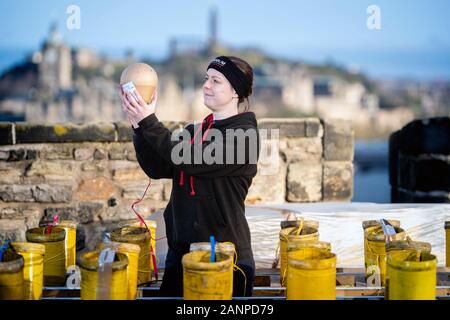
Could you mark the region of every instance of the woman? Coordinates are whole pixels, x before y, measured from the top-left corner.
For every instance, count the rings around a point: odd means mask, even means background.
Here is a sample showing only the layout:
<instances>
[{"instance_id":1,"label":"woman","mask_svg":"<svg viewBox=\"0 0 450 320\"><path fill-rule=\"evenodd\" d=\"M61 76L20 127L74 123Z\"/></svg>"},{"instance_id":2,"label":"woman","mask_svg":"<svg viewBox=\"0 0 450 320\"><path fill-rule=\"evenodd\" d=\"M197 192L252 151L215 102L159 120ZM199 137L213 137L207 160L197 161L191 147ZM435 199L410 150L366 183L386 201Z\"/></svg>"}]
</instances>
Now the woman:
<instances>
[{"instance_id":1,"label":"woman","mask_svg":"<svg viewBox=\"0 0 450 320\"><path fill-rule=\"evenodd\" d=\"M138 96L137 100L131 95L122 92L122 107L128 115L134 130L133 140L138 162L146 174L153 179L168 178L173 180L173 187L170 199L164 213L164 218L169 249L167 254L163 279L160 289L160 296L183 296L183 277L181 260L183 255L189 251L190 244L196 242L209 242L211 234L219 242L231 242L236 246L237 258L237 265L245 274L239 271L234 271L233 296L252 296L255 265L251 245L250 231L245 216L245 207L244 203L248 190L257 171L257 160L259 153L259 138L256 118L253 112L239 112L238 107L252 95L253 71L249 64L240 58L222 56L213 60L208 66L203 87L204 103L212 112L200 125L188 125L183 133L188 134L189 140L171 139L171 133L157 118L154 112L157 98L157 92L149 106ZM181 146L184 161L180 163L177 157ZM204 157L199 161L193 161L199 153ZM207 155L214 157L214 162L207 160ZM244 140L235 137L244 134ZM211 132L215 132L213 141Z\"/></svg>"}]
</instances>

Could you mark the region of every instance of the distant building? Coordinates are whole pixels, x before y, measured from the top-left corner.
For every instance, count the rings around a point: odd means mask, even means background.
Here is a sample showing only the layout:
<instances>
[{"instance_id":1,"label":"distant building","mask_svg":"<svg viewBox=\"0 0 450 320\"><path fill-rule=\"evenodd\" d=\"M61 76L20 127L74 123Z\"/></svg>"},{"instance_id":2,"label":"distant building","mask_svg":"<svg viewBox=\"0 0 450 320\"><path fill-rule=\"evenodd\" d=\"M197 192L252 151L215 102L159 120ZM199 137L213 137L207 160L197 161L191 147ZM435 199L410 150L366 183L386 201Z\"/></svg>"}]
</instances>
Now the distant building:
<instances>
[{"instance_id":1,"label":"distant building","mask_svg":"<svg viewBox=\"0 0 450 320\"><path fill-rule=\"evenodd\" d=\"M215 7L210 9L209 18L209 33L208 46L207 53L209 54L213 54L216 50L218 46L218 15L217 10Z\"/></svg>"},{"instance_id":2,"label":"distant building","mask_svg":"<svg viewBox=\"0 0 450 320\"><path fill-rule=\"evenodd\" d=\"M5 73L0 79L0 120L18 119L25 121L66 122L111 121L122 120L126 119L118 101L117 85L112 78L115 71L115 64L107 59L99 58L95 52L86 48L71 48L64 42L56 24L52 24L48 36L43 42L41 48L33 54L26 63L15 67ZM130 61L130 54L125 62Z\"/></svg>"},{"instance_id":3,"label":"distant building","mask_svg":"<svg viewBox=\"0 0 450 320\"><path fill-rule=\"evenodd\" d=\"M266 63L254 69L256 78L254 92L261 99L265 101L276 101L281 102L281 106L289 110L296 111L302 114L309 115L313 114L322 117L351 119L355 113L368 108L374 113L378 108L378 98L374 95L369 93L363 84L359 82L349 82L337 76L329 74L318 74L308 71L307 67L301 65L293 66L286 63L275 62L273 63Z\"/></svg>"},{"instance_id":4,"label":"distant building","mask_svg":"<svg viewBox=\"0 0 450 320\"><path fill-rule=\"evenodd\" d=\"M200 38L196 37L190 37L185 36L181 37L172 37L169 43L170 58L180 55L185 55L200 56L204 55L205 49L205 41Z\"/></svg>"},{"instance_id":5,"label":"distant building","mask_svg":"<svg viewBox=\"0 0 450 320\"><path fill-rule=\"evenodd\" d=\"M38 75L38 87L45 90L49 89L53 92L57 92L59 90L66 90L71 89L73 85L72 80L72 56L70 47L63 43L61 35L56 24L53 24L50 30L50 33L48 38L43 44L40 52L41 58L39 62Z\"/></svg>"},{"instance_id":6,"label":"distant building","mask_svg":"<svg viewBox=\"0 0 450 320\"><path fill-rule=\"evenodd\" d=\"M360 82L351 83L334 76L321 76L313 76L313 82L315 106L317 114L323 117L340 118L351 120L354 114L364 109L363 100L367 92L365 87Z\"/></svg>"},{"instance_id":7,"label":"distant building","mask_svg":"<svg viewBox=\"0 0 450 320\"><path fill-rule=\"evenodd\" d=\"M254 67L254 84L251 105L257 116L284 116L299 115L349 119L366 127L374 124L385 127L397 125L388 112L380 112L380 105L386 102L368 90L360 78L340 70L315 68L301 63L293 63L268 56L258 48L233 49L220 46L218 34L218 15L216 9L211 9L208 18L208 35L206 39L195 37L173 37L169 42L169 59L153 65L159 74L159 98L156 113L161 120L199 120L210 112L203 104L202 86L205 69L212 56L218 52L241 56ZM131 50L127 51L124 59L113 60L87 48L70 48L63 40L57 26L53 24L47 37L38 51L33 54L27 62L11 69L0 77L0 120L14 120L60 122L68 121L78 122L126 120L126 114L121 110L117 84L120 72L126 65L138 61ZM408 95L413 97L434 113L441 105L448 108L450 88L447 84L434 89L411 86ZM404 95L404 90L388 92L395 87L386 82L380 88L395 98ZM402 111L405 119L411 115ZM400 113L395 115L400 118Z\"/></svg>"},{"instance_id":8,"label":"distant building","mask_svg":"<svg viewBox=\"0 0 450 320\"><path fill-rule=\"evenodd\" d=\"M219 47L218 32L218 16L217 9L214 7L210 9L208 19L208 38L205 40L198 36L182 36L172 37L169 42L169 57L172 58L178 55L208 56L215 54Z\"/></svg>"},{"instance_id":9,"label":"distant building","mask_svg":"<svg viewBox=\"0 0 450 320\"><path fill-rule=\"evenodd\" d=\"M77 67L84 69L95 68L99 67L100 61L100 60L98 56L93 50L86 48L80 48L78 49L73 49L72 52L74 63Z\"/></svg>"}]
</instances>

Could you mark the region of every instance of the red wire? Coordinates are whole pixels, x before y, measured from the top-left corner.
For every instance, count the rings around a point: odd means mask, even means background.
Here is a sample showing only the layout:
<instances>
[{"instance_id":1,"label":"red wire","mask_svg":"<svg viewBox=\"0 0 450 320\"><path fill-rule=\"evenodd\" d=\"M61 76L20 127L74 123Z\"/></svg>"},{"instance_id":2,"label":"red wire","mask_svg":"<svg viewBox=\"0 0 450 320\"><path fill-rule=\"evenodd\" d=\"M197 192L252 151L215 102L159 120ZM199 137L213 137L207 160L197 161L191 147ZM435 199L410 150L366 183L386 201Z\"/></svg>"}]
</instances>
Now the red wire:
<instances>
[{"instance_id":1,"label":"red wire","mask_svg":"<svg viewBox=\"0 0 450 320\"><path fill-rule=\"evenodd\" d=\"M133 211L136 215L141 224L141 226L144 225L148 229L146 230L150 230L145 222L144 218L138 213L134 207L140 203L141 202L142 202L151 184L151 179L149 179L149 182L141 198L133 203L131 206L131 207ZM151 239L157 241L161 240L167 237L164 236L159 238L153 238L150 231L150 233Z\"/></svg>"},{"instance_id":2,"label":"red wire","mask_svg":"<svg viewBox=\"0 0 450 320\"><path fill-rule=\"evenodd\" d=\"M155 240L152 236L151 232L144 219L140 214L136 211L135 206L142 202L151 184L151 179L149 179L149 182L141 198L133 203L131 207L133 211L136 215L141 225L145 225L146 228L150 235L151 240L153 239L156 241L158 241L165 238L166 237L155 238ZM154 273L156 281L158 281L158 270L157 266L155 253L150 241L150 249L152 258L152 262L154 266Z\"/></svg>"},{"instance_id":3,"label":"red wire","mask_svg":"<svg viewBox=\"0 0 450 320\"><path fill-rule=\"evenodd\" d=\"M53 226L54 227L59 224L59 215L55 215L53 218L53 222L48 225L46 229L44 229L46 234L51 234L53 230Z\"/></svg>"}]
</instances>

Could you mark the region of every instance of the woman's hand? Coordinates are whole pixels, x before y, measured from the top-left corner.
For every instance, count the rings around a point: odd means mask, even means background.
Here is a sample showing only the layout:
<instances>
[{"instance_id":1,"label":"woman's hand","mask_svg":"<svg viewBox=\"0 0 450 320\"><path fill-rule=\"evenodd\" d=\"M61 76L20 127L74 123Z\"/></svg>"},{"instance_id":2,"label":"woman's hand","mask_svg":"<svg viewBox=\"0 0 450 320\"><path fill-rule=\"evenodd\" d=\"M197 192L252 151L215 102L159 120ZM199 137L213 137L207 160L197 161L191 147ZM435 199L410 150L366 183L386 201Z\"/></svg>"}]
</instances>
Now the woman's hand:
<instances>
[{"instance_id":1,"label":"woman's hand","mask_svg":"<svg viewBox=\"0 0 450 320\"><path fill-rule=\"evenodd\" d=\"M157 99L157 91L155 90L150 104L146 104L146 103L138 92L136 91L137 100L129 93L124 92L121 87L121 95L122 105L123 111L127 113L129 120L134 128L138 128L138 123L142 120L155 112L155 110Z\"/></svg>"}]
</instances>

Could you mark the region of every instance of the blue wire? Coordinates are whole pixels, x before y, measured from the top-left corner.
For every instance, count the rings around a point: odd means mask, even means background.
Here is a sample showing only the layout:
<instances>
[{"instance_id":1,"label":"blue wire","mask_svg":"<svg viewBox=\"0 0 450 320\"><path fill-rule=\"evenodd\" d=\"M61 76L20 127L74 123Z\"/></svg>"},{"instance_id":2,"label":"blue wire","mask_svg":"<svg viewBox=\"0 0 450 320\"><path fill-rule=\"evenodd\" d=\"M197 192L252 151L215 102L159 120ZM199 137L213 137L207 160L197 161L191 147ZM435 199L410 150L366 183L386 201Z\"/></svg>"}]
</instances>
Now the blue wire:
<instances>
[{"instance_id":1,"label":"blue wire","mask_svg":"<svg viewBox=\"0 0 450 320\"><path fill-rule=\"evenodd\" d=\"M6 240L0 248L0 262L4 261L3 260L3 254L8 248L10 244L10 241L8 240Z\"/></svg>"},{"instance_id":2,"label":"blue wire","mask_svg":"<svg viewBox=\"0 0 450 320\"><path fill-rule=\"evenodd\" d=\"M211 247L210 262L215 262L215 240L213 235L211 235L210 238Z\"/></svg>"}]
</instances>

